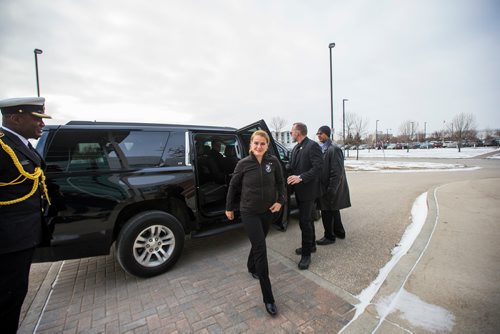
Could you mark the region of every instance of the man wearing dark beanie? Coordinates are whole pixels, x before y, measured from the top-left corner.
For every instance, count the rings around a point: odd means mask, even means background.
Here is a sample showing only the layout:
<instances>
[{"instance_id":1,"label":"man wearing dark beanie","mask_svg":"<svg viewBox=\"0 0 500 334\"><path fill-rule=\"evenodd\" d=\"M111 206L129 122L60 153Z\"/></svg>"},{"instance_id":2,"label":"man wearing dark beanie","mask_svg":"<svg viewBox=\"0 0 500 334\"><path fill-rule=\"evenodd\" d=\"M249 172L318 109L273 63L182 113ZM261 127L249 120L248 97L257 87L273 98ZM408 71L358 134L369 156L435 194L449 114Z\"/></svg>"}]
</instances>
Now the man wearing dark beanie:
<instances>
[{"instance_id":1,"label":"man wearing dark beanie","mask_svg":"<svg viewBox=\"0 0 500 334\"><path fill-rule=\"evenodd\" d=\"M322 126L318 129L317 134L323 154L323 166L320 177L320 198L319 202L324 230L324 237L316 241L316 245L326 245L333 244L337 237L341 239L345 239L345 231L341 219L340 210L351 206L350 199L349 190L344 167L344 157L341 149L330 140L331 131L328 126Z\"/></svg>"}]
</instances>

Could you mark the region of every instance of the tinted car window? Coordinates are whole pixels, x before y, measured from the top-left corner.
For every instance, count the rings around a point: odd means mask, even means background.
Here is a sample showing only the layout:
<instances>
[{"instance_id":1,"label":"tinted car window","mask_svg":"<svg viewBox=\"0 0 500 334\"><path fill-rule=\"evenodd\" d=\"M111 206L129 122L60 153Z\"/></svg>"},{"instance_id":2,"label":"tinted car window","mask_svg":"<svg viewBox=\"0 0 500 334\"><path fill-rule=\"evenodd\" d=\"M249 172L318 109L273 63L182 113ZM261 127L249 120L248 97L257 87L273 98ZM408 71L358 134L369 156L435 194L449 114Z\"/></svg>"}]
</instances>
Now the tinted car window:
<instances>
[{"instance_id":1,"label":"tinted car window","mask_svg":"<svg viewBox=\"0 0 500 334\"><path fill-rule=\"evenodd\" d=\"M184 132L171 132L168 139L167 146L164 153L162 165L167 166L175 166L184 165L185 161L185 156L184 158L185 150L185 138Z\"/></svg>"},{"instance_id":2,"label":"tinted car window","mask_svg":"<svg viewBox=\"0 0 500 334\"><path fill-rule=\"evenodd\" d=\"M154 167L159 166L162 161L162 157L168 138L169 134L168 132L142 131L128 131L113 131L113 147L114 151L110 152L110 157L114 159L126 160L121 162L125 167L136 168Z\"/></svg>"},{"instance_id":3,"label":"tinted car window","mask_svg":"<svg viewBox=\"0 0 500 334\"><path fill-rule=\"evenodd\" d=\"M110 169L105 149L107 132L60 131L55 136L51 143L45 159L48 171L77 171Z\"/></svg>"},{"instance_id":4,"label":"tinted car window","mask_svg":"<svg viewBox=\"0 0 500 334\"><path fill-rule=\"evenodd\" d=\"M276 144L277 149L280 159L283 161L288 161L289 159L288 152L284 147L277 143Z\"/></svg>"}]
</instances>

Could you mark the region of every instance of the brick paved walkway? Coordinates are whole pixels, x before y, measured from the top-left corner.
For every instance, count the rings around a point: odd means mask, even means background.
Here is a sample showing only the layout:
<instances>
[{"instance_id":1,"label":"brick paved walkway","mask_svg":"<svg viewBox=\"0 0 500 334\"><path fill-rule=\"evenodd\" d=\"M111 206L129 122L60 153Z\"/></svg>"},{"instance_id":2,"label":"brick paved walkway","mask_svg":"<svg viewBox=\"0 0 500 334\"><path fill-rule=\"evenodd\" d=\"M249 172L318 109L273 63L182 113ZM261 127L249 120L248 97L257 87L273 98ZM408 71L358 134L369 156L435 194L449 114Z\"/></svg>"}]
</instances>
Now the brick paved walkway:
<instances>
[{"instance_id":1,"label":"brick paved walkway","mask_svg":"<svg viewBox=\"0 0 500 334\"><path fill-rule=\"evenodd\" d=\"M188 240L187 259L182 258L172 270L163 275L147 279L141 279L128 275L120 268L113 255L64 262L46 307L40 320L36 333L253 333L336 333L353 317L353 306L331 292L308 279L297 270L293 270L282 263L275 256L269 255L271 280L279 313L275 318L270 317L265 311L258 282L246 272L246 258L250 244L241 242L216 249L204 246L217 241Z\"/></svg>"}]
</instances>

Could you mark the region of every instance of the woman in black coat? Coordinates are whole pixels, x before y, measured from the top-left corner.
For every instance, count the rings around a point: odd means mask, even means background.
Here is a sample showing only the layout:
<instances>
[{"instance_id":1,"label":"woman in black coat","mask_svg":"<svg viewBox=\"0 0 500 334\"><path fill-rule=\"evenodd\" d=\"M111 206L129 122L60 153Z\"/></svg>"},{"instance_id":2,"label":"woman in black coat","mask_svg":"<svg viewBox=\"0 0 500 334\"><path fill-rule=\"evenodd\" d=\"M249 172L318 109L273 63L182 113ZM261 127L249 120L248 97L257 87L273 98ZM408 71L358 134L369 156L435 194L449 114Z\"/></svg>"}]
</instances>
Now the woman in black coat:
<instances>
[{"instance_id":1,"label":"woman in black coat","mask_svg":"<svg viewBox=\"0 0 500 334\"><path fill-rule=\"evenodd\" d=\"M273 295L269 276L266 244L265 239L274 217L274 213L278 213L285 201L285 186L280 163L277 158L266 153L269 146L270 138L265 131L258 130L252 134L250 141L250 155L240 160L236 166L229 186L226 203L226 215L230 221L234 219L234 210L237 206L234 199L241 190L241 198L239 207L243 223L251 244L251 248L248 258L247 267L252 276L259 279L264 302L267 312L273 316L277 314L277 309Z\"/></svg>"}]
</instances>

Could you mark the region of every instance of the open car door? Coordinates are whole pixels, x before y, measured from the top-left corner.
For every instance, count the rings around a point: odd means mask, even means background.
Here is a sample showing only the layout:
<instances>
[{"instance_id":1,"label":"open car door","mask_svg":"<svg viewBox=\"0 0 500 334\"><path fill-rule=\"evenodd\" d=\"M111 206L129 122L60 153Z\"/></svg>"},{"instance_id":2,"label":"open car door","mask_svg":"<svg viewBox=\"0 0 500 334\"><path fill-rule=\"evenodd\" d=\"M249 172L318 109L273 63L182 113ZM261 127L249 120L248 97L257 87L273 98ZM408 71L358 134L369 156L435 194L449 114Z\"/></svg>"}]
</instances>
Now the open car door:
<instances>
[{"instance_id":1,"label":"open car door","mask_svg":"<svg viewBox=\"0 0 500 334\"><path fill-rule=\"evenodd\" d=\"M268 133L270 140L269 150L268 148L269 153L275 156L280 160L282 168L282 172L285 184L286 184L286 180L287 174L286 168L288 161L285 161L280 155L277 146L273 137L267 125L264 120L260 120L256 122L241 128L236 131L237 134L241 141L242 146L244 152L249 152L250 142L251 135L258 130L262 130ZM286 186L287 192L287 202L283 206L281 210L280 214L278 218L274 223L274 224L278 230L285 231L288 225L289 207L290 191L290 187Z\"/></svg>"}]
</instances>

